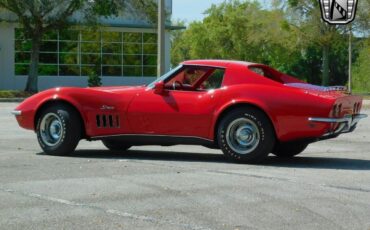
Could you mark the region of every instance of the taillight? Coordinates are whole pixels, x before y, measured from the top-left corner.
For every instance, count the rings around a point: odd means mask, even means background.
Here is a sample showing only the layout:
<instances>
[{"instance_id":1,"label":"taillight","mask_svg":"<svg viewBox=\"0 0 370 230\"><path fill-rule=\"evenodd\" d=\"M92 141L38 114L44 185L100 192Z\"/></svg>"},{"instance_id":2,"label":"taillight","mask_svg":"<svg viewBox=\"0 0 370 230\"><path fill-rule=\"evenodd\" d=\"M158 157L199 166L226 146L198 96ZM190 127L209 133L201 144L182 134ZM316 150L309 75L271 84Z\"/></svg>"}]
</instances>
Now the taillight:
<instances>
[{"instance_id":1,"label":"taillight","mask_svg":"<svg viewBox=\"0 0 370 230\"><path fill-rule=\"evenodd\" d=\"M340 117L342 110L342 104L339 104L338 108L337 117Z\"/></svg>"},{"instance_id":2,"label":"taillight","mask_svg":"<svg viewBox=\"0 0 370 230\"><path fill-rule=\"evenodd\" d=\"M332 111L333 118L334 117L336 117L337 109L337 105L334 105Z\"/></svg>"},{"instance_id":3,"label":"taillight","mask_svg":"<svg viewBox=\"0 0 370 230\"><path fill-rule=\"evenodd\" d=\"M354 104L354 109L353 109L355 114L359 113L360 111L360 102Z\"/></svg>"},{"instance_id":4,"label":"taillight","mask_svg":"<svg viewBox=\"0 0 370 230\"><path fill-rule=\"evenodd\" d=\"M340 116L342 112L342 104L337 105L336 103L333 107L333 111L332 114L333 112L333 117L340 117Z\"/></svg>"}]
</instances>

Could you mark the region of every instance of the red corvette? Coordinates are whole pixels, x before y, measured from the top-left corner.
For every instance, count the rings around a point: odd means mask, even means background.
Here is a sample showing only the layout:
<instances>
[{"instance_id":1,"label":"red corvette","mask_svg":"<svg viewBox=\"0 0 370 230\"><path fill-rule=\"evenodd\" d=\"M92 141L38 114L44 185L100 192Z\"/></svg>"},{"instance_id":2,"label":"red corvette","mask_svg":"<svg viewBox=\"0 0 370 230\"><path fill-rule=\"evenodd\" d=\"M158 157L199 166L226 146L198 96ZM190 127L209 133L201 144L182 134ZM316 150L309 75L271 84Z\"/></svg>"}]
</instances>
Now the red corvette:
<instances>
[{"instance_id":1,"label":"red corvette","mask_svg":"<svg viewBox=\"0 0 370 230\"><path fill-rule=\"evenodd\" d=\"M41 148L48 154L67 154L72 153L81 139L94 140L101 140L109 150L125 150L135 145L156 145L196 144L221 149L226 156L237 161L250 162L260 162L270 153L280 157L291 157L300 153L312 142L336 137L341 134L353 131L360 119L367 116L360 113L362 97L347 95L343 87L322 87L308 84L264 65L245 62L214 60L185 61L179 66L147 86L123 87L69 88L56 88L45 91L28 98L13 111L20 126L26 129L35 130Z\"/></svg>"}]
</instances>

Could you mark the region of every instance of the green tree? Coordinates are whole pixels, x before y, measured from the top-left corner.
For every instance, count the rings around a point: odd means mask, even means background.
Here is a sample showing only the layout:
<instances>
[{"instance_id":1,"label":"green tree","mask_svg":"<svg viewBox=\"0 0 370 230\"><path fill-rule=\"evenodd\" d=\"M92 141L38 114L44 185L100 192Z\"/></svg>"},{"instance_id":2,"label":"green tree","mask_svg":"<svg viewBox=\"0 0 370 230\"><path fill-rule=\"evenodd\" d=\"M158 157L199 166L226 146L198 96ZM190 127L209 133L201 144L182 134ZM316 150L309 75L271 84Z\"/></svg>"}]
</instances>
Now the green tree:
<instances>
[{"instance_id":1,"label":"green tree","mask_svg":"<svg viewBox=\"0 0 370 230\"><path fill-rule=\"evenodd\" d=\"M295 76L314 84L332 85L345 84L348 78L348 26L340 26L330 25L322 21L319 0L276 0L271 8L265 9L257 2L230 0L218 5L213 5L205 12L206 16L203 21L190 23L186 31L178 32L173 38L172 61L174 65L185 59L211 58L232 59L264 63L290 75ZM369 0L365 0L360 4L356 20L351 24L355 35L369 36ZM353 52L353 60L355 63L360 48L356 44L359 38L353 38L354 45Z\"/></svg>"},{"instance_id":2,"label":"green tree","mask_svg":"<svg viewBox=\"0 0 370 230\"><path fill-rule=\"evenodd\" d=\"M369 39L364 40L361 45L361 50L359 56L357 60L354 64L353 73L353 88L355 92L365 93L363 92L369 93L370 91L370 64L369 66L370 60L370 38L367 38Z\"/></svg>"},{"instance_id":3,"label":"green tree","mask_svg":"<svg viewBox=\"0 0 370 230\"><path fill-rule=\"evenodd\" d=\"M289 31L283 29L284 20L282 11L278 9L270 10L264 10L258 2L242 2L236 0L223 3L219 5L213 5L205 12L207 16L202 22L194 22L190 24L187 30L178 34L173 40L172 57L173 65L185 59L210 58L232 59L258 62L262 62L284 68L283 63L291 63L287 60L293 60L295 55L299 55L294 40Z\"/></svg>"},{"instance_id":4,"label":"green tree","mask_svg":"<svg viewBox=\"0 0 370 230\"><path fill-rule=\"evenodd\" d=\"M368 12L370 4L370 0L359 1L357 16L356 20L349 25L331 25L323 21L321 17L321 11L318 0L296 0L280 1L278 0L274 3L279 2L286 14L290 25L295 28L300 37L301 42L309 46L315 45L321 47L322 57L322 85L327 85L337 81L340 84L344 84L343 79L347 77L348 68L343 68L343 64L348 62L348 53L344 52L348 46L348 34L350 33L349 28L350 28L357 34L363 33L368 34L369 32L369 21L370 17ZM345 58L347 54L347 61Z\"/></svg>"},{"instance_id":5,"label":"green tree","mask_svg":"<svg viewBox=\"0 0 370 230\"><path fill-rule=\"evenodd\" d=\"M38 92L38 69L41 40L44 34L50 31L64 29L72 24L71 17L75 12L80 12L84 15L84 19L87 24L92 25L96 23L99 17L107 17L113 15L117 16L127 8L132 12L133 9L142 14L148 13L149 19L153 19L153 9L154 3L141 0L140 1L130 0L96 0L92 1L88 0L0 0L0 8L7 10L13 13L17 16L19 24L22 26L25 36L32 41L31 56L28 80L26 86L25 91L32 92Z\"/></svg>"},{"instance_id":6,"label":"green tree","mask_svg":"<svg viewBox=\"0 0 370 230\"><path fill-rule=\"evenodd\" d=\"M322 55L322 80L321 85L328 85L330 81L330 52L333 47L333 41L340 39L340 30L346 27L345 26L339 25L330 25L324 22L321 17L321 13L319 3L319 1L315 0L288 0L288 4L285 10L288 15L288 21L291 27L295 28L297 32L300 36L300 41L304 44L309 46L315 43L315 45L321 47Z\"/></svg>"},{"instance_id":7,"label":"green tree","mask_svg":"<svg viewBox=\"0 0 370 230\"><path fill-rule=\"evenodd\" d=\"M91 87L97 87L102 85L100 73L101 73L100 69L101 65L101 59L99 58L95 64L93 69L89 72L88 77L88 86Z\"/></svg>"}]
</instances>

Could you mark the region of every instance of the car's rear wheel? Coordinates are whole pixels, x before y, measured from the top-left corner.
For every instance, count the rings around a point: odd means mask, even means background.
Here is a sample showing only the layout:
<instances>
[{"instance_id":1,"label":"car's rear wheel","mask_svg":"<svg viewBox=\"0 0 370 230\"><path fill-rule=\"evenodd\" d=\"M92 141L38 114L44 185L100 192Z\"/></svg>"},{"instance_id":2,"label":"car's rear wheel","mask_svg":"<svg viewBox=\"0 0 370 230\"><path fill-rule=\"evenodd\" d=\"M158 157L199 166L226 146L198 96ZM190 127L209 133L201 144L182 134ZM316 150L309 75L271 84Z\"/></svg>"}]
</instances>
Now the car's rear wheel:
<instances>
[{"instance_id":1,"label":"car's rear wheel","mask_svg":"<svg viewBox=\"0 0 370 230\"><path fill-rule=\"evenodd\" d=\"M225 155L229 158L240 162L253 163L257 163L265 159L265 157L272 151L275 141L275 135L273 127L268 117L264 113L257 109L253 108L240 108L242 109L237 109L230 112L224 117L222 119L218 127L218 131L217 136L219 145Z\"/></svg>"},{"instance_id":2,"label":"car's rear wheel","mask_svg":"<svg viewBox=\"0 0 370 230\"><path fill-rule=\"evenodd\" d=\"M132 146L120 141L112 140L102 140L102 142L109 150L114 151L124 151L128 150Z\"/></svg>"},{"instance_id":3,"label":"car's rear wheel","mask_svg":"<svg viewBox=\"0 0 370 230\"><path fill-rule=\"evenodd\" d=\"M272 153L278 157L285 158L290 158L295 156L301 153L307 148L308 144L309 143L301 142L289 142L285 143L277 143Z\"/></svg>"},{"instance_id":4,"label":"car's rear wheel","mask_svg":"<svg viewBox=\"0 0 370 230\"><path fill-rule=\"evenodd\" d=\"M77 111L70 107L65 105L53 105L45 109L44 109L38 117L37 123L36 130L38 141L41 147L45 153L53 155L66 155L72 153L75 149L79 142L81 138L82 131L81 126L81 120Z\"/></svg>"}]
</instances>

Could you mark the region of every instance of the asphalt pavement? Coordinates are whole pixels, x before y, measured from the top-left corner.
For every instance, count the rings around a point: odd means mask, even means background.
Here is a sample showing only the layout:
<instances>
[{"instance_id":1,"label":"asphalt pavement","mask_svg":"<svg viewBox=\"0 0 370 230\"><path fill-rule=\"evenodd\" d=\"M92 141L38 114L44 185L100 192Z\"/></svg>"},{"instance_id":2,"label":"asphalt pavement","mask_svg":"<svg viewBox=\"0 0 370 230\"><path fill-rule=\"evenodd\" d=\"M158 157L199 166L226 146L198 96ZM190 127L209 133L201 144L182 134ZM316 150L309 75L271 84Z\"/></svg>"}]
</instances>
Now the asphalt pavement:
<instances>
[{"instance_id":1,"label":"asphalt pavement","mask_svg":"<svg viewBox=\"0 0 370 230\"><path fill-rule=\"evenodd\" d=\"M0 229L152 229L170 230L175 229L231 229L353 229L370 230L370 118L363 120L356 131L350 134L343 135L336 139L311 144L306 151L294 159L284 160L271 156L261 165L236 164L228 162L219 151L196 146L160 147L156 146L134 147L127 152L115 153L106 150L100 142L92 142L82 141L74 154L68 157L46 156L39 147L34 132L20 129L10 111L17 105L14 103L0 103ZM370 115L370 109L364 112Z\"/></svg>"}]
</instances>

